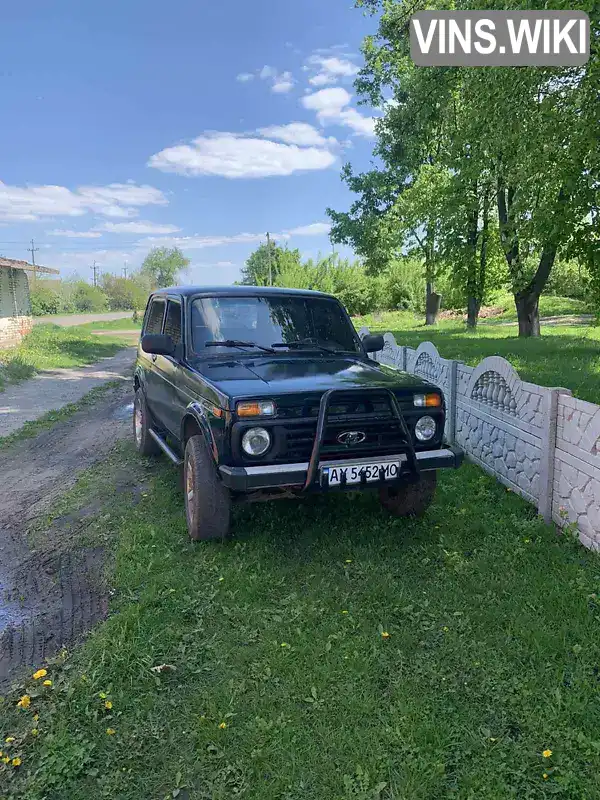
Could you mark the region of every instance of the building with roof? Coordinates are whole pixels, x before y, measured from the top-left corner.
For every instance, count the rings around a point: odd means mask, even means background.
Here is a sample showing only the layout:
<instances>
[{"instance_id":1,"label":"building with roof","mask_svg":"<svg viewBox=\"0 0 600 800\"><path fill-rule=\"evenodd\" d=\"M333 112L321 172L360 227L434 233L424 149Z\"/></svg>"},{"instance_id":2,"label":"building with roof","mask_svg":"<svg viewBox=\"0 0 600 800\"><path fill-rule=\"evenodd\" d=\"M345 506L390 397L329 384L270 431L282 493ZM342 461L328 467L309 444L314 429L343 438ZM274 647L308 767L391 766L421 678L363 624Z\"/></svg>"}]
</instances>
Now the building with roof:
<instances>
[{"instance_id":1,"label":"building with roof","mask_svg":"<svg viewBox=\"0 0 600 800\"><path fill-rule=\"evenodd\" d=\"M37 274L59 274L58 270L43 267L18 260L5 258L0 256L0 347L6 347L19 343L24 335L32 329L33 323L30 300L28 272L32 274L35 280Z\"/></svg>"}]
</instances>

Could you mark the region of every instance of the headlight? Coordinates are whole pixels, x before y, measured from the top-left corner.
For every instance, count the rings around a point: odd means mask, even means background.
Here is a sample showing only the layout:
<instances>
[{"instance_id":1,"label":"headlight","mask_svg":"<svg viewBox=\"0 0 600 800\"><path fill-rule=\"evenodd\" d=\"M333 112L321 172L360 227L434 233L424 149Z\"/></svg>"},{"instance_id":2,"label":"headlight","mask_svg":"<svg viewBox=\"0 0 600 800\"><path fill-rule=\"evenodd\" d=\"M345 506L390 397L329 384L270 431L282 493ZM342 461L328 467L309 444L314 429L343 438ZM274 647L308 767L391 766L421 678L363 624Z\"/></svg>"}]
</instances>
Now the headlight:
<instances>
[{"instance_id":1,"label":"headlight","mask_svg":"<svg viewBox=\"0 0 600 800\"><path fill-rule=\"evenodd\" d=\"M246 431L242 438L242 448L246 454L253 456L260 456L267 452L271 444L271 437L267 430L263 428L253 428Z\"/></svg>"},{"instance_id":2,"label":"headlight","mask_svg":"<svg viewBox=\"0 0 600 800\"><path fill-rule=\"evenodd\" d=\"M431 416L422 416L417 422L415 426L415 434L417 439L423 442L431 440L435 436L436 430L436 422Z\"/></svg>"},{"instance_id":3,"label":"headlight","mask_svg":"<svg viewBox=\"0 0 600 800\"><path fill-rule=\"evenodd\" d=\"M276 412L275 403L270 400L263 400L261 401L245 401L237 403L236 409L238 416L243 417L266 416L274 416Z\"/></svg>"}]
</instances>

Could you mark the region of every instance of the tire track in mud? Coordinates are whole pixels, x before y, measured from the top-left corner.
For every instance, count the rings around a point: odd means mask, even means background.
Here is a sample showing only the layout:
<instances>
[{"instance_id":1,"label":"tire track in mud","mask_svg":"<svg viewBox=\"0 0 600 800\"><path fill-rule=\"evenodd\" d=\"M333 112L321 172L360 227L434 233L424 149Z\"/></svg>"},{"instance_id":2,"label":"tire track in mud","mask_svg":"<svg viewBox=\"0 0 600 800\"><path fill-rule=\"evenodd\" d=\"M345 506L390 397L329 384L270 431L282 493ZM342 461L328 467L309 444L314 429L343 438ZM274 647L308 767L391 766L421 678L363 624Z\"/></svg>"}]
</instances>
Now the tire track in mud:
<instances>
[{"instance_id":1,"label":"tire track in mud","mask_svg":"<svg viewBox=\"0 0 600 800\"><path fill-rule=\"evenodd\" d=\"M22 668L36 666L79 638L108 613L108 600L102 578L105 560L104 548L96 545L83 546L77 539L77 529L86 528L86 517L93 517L100 509L91 498L91 507L73 515L75 532L59 524L47 532L35 534L46 537L37 549L30 549L26 533L38 519L48 513L56 499L72 486L81 472L106 457L116 442L130 434L133 390L129 379L95 403L39 435L0 452L0 690ZM130 490L135 486L130 475L124 482Z\"/></svg>"}]
</instances>

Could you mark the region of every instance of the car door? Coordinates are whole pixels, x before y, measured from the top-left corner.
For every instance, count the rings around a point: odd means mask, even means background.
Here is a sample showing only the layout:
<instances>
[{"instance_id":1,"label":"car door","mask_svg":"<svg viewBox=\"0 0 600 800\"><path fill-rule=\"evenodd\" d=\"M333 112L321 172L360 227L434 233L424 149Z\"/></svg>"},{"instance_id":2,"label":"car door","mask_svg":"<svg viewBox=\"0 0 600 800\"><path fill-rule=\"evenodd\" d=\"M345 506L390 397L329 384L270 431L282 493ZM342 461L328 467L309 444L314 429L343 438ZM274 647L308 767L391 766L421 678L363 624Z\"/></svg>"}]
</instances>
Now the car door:
<instances>
[{"instance_id":1,"label":"car door","mask_svg":"<svg viewBox=\"0 0 600 800\"><path fill-rule=\"evenodd\" d=\"M182 391L182 382L181 378L183 349L182 328L182 304L179 297L168 297L162 332L171 337L175 346L174 356L164 356L160 355L156 357L155 369L161 384L157 384L157 413L162 423L172 435L179 438L181 421L188 402L185 395Z\"/></svg>"},{"instance_id":2,"label":"car door","mask_svg":"<svg viewBox=\"0 0 600 800\"><path fill-rule=\"evenodd\" d=\"M164 424L161 417L159 400L162 378L157 371L157 361L159 356L148 354L140 350L140 359L143 364L146 402L153 416L159 423ZM152 299L146 315L142 334L158 334L162 333L166 307L166 297L155 296Z\"/></svg>"}]
</instances>

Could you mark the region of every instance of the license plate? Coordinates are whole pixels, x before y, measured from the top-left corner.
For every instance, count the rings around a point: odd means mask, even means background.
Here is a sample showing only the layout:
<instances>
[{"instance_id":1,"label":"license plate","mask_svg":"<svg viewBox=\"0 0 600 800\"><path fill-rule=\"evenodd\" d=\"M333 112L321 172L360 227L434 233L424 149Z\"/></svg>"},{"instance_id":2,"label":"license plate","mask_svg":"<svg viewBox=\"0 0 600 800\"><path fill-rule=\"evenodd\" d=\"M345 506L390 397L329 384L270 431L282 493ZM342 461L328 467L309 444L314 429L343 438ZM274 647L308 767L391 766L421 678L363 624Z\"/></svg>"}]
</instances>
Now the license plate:
<instances>
[{"instance_id":1,"label":"license plate","mask_svg":"<svg viewBox=\"0 0 600 800\"><path fill-rule=\"evenodd\" d=\"M379 481L381 470L383 470L383 476L385 480L391 480L399 476L400 462L375 462L367 464L348 465L337 467L325 467L321 468L322 483L327 475L329 486L341 485L341 483L352 484L361 483L362 479L368 482Z\"/></svg>"}]
</instances>

